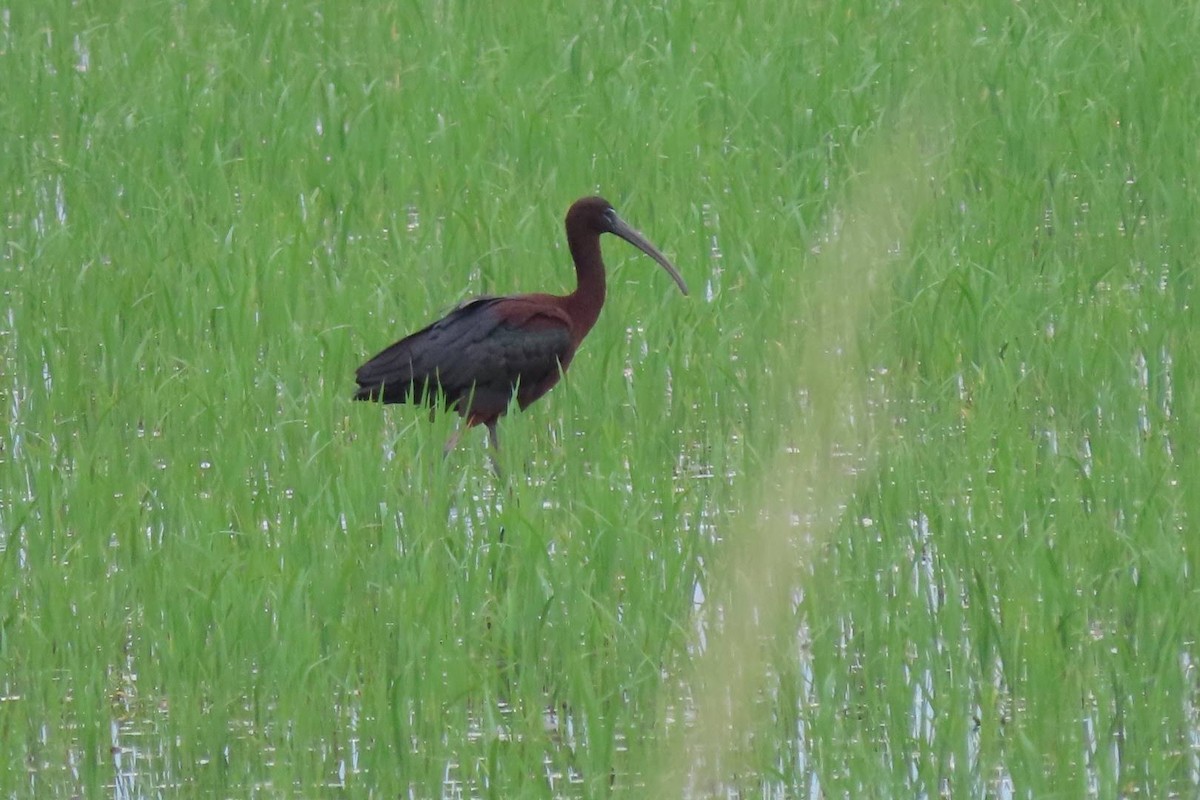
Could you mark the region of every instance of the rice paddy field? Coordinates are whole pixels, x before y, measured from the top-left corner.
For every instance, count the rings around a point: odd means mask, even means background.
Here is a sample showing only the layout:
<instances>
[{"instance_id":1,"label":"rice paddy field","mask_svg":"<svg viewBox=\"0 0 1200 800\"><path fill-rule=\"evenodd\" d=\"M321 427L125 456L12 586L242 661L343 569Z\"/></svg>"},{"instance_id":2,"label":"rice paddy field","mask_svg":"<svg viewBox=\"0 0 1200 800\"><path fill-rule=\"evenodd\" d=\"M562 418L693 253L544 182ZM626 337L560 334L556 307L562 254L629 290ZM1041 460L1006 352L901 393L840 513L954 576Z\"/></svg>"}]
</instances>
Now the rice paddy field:
<instances>
[{"instance_id":1,"label":"rice paddy field","mask_svg":"<svg viewBox=\"0 0 1200 800\"><path fill-rule=\"evenodd\" d=\"M163 1L50 3L16 0L0 13L0 797L301 797L1184 798L1200 795L1200 442L1197 303L1200 5L1161 1L1105 3L755 2L567 3ZM570 202L599 193L671 257L694 290L686 298L648 258L608 236L609 302L562 384L526 412L502 420L498 478L479 428L443 459L456 417L350 401L356 365L473 294L570 290L574 281L561 223Z\"/></svg>"}]
</instances>

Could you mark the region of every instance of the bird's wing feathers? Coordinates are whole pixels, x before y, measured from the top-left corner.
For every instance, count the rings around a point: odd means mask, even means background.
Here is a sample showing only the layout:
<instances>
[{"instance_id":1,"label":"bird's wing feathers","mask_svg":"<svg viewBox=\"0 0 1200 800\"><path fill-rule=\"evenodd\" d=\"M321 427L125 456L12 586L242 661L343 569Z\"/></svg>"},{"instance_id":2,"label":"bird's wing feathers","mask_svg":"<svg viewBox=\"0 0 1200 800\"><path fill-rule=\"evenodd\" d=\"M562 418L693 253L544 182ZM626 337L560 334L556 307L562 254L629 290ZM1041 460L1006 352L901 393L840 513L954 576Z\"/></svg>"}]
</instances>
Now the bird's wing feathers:
<instances>
[{"instance_id":1,"label":"bird's wing feathers","mask_svg":"<svg viewBox=\"0 0 1200 800\"><path fill-rule=\"evenodd\" d=\"M356 380L363 391L392 386L398 392L415 384L418 391L423 383L435 380L440 366L444 368L449 359L446 354L463 351L473 341L486 337L492 321L490 315L479 313L495 302L496 298L484 297L461 304L445 317L389 346L356 370Z\"/></svg>"},{"instance_id":2,"label":"bird's wing feathers","mask_svg":"<svg viewBox=\"0 0 1200 800\"><path fill-rule=\"evenodd\" d=\"M474 393L472 409L484 404L502 411L511 397L515 386L532 387L558 375L559 363L570 359L571 343L568 318L561 311L517 298L484 297L464 304L440 320L394 344L360 367L356 375L361 399L382 399L389 402L405 401L410 394L419 402L430 402L434 398L425 390L440 387L448 402L454 403Z\"/></svg>"}]
</instances>

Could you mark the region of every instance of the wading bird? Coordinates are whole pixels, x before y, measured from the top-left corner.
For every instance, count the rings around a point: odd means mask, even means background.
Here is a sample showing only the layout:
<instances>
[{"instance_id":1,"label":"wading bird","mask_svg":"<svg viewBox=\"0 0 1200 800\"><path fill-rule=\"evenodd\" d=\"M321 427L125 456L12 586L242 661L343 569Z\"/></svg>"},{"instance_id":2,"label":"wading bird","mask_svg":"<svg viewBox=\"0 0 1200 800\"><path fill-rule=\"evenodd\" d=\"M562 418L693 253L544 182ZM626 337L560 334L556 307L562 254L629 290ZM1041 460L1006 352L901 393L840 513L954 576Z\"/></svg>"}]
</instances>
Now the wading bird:
<instances>
[{"instance_id":1,"label":"wading bird","mask_svg":"<svg viewBox=\"0 0 1200 800\"><path fill-rule=\"evenodd\" d=\"M564 296L537 293L495 297L486 296L466 302L440 320L386 348L356 371L358 390L354 399L436 406L439 401L465 418L468 427L486 424L493 452L499 448L496 425L514 396L522 410L549 391L569 365L581 341L595 324L605 299L606 279L599 240L602 233L613 233L650 256L669 273L685 296L688 287L677 270L658 249L620 218L606 199L588 196L573 203L565 218L566 233L577 276L576 291ZM448 453L457 443L457 432L444 447Z\"/></svg>"}]
</instances>

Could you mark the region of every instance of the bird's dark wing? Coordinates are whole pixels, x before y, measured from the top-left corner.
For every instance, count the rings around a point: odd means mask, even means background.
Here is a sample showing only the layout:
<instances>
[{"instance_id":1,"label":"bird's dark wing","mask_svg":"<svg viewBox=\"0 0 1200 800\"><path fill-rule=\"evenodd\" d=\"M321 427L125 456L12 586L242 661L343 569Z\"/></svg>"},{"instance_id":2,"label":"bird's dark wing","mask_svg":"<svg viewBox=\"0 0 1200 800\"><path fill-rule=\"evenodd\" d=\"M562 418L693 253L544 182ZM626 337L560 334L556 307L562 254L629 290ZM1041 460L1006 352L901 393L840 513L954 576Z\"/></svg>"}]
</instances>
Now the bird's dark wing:
<instances>
[{"instance_id":1,"label":"bird's dark wing","mask_svg":"<svg viewBox=\"0 0 1200 800\"><path fill-rule=\"evenodd\" d=\"M447 404L481 418L502 414L518 385L523 406L547 389L557 380L561 362L569 361L571 342L567 320L557 309L538 307L518 297L502 298L487 297L465 303L444 318L390 346L359 368L356 375L359 388L355 399L381 400L386 403L403 402L433 403L440 388Z\"/></svg>"},{"instance_id":2,"label":"bird's dark wing","mask_svg":"<svg viewBox=\"0 0 1200 800\"><path fill-rule=\"evenodd\" d=\"M415 402L432 401L441 374L450 383L456 359L475 343L486 338L495 325L495 318L486 312L499 298L482 297L461 304L445 317L391 345L358 368L355 378L360 387L355 399L377 399L386 402L407 402L411 393Z\"/></svg>"}]
</instances>

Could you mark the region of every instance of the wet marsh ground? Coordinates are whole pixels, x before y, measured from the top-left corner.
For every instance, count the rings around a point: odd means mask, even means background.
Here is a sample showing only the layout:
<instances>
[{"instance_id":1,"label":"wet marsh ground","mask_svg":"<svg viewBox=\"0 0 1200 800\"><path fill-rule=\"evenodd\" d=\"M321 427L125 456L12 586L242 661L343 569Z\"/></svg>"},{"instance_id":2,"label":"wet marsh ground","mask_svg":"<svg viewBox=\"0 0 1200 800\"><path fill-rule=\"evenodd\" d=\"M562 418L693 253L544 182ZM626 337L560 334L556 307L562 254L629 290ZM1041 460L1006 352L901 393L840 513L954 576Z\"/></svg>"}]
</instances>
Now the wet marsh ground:
<instances>
[{"instance_id":1,"label":"wet marsh ground","mask_svg":"<svg viewBox=\"0 0 1200 800\"><path fill-rule=\"evenodd\" d=\"M0 9L0 192L0 794L11 797L297 796L1188 797L1200 783L1200 681L1197 677L1198 463L1196 277L1200 9L1160 2L1061 7L1007 3L525 4L498 12L459 3L304 4L136 2L120 8L26 3ZM610 300L563 383L539 404L502 422L504 480L491 475L481 430L441 458L455 419L348 401L361 360L472 294L569 289L572 278L560 221L572 199L599 192L674 260L694 291L688 299L632 248L606 241Z\"/></svg>"}]
</instances>

